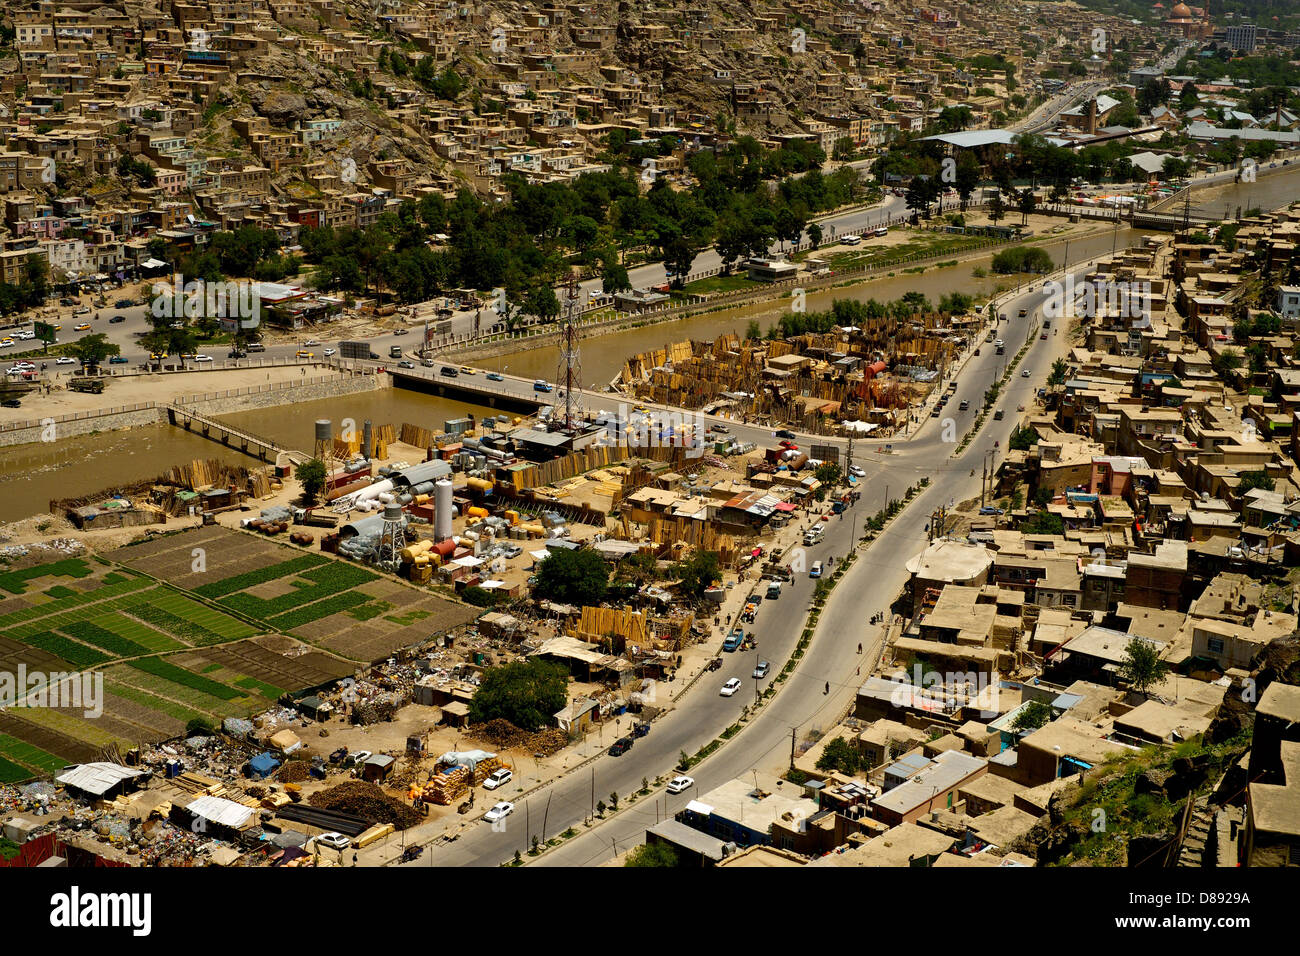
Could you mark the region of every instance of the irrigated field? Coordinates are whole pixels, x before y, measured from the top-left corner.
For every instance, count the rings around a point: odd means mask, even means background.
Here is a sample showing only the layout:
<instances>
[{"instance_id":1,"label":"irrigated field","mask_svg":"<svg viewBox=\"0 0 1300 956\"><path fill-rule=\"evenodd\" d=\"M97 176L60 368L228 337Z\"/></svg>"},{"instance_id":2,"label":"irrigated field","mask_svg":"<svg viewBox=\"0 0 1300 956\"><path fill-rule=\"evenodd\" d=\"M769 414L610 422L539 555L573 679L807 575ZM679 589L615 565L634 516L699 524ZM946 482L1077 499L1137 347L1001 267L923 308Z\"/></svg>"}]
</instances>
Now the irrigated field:
<instances>
[{"instance_id":1,"label":"irrigated field","mask_svg":"<svg viewBox=\"0 0 1300 956\"><path fill-rule=\"evenodd\" d=\"M112 553L112 558L71 558L0 572L0 671L16 673L21 664L29 675L90 671L103 677L102 714L90 718L83 707L12 707L0 715L0 782L24 779L95 757L105 749L126 748L180 734L191 719L211 722L264 710L284 693L317 686L474 617L478 612L344 562L216 526L156 538Z\"/></svg>"}]
</instances>

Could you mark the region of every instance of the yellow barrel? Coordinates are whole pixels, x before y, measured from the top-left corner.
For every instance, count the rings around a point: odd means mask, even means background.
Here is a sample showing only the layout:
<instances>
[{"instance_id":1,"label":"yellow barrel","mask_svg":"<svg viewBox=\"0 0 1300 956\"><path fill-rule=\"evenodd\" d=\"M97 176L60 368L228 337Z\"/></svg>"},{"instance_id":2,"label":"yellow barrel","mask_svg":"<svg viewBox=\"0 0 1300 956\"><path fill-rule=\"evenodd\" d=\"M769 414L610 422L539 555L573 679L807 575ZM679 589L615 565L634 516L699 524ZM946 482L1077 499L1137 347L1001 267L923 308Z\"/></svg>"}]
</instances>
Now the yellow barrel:
<instances>
[{"instance_id":1,"label":"yellow barrel","mask_svg":"<svg viewBox=\"0 0 1300 956\"><path fill-rule=\"evenodd\" d=\"M539 523L527 523L520 526L529 535L541 537L544 533L544 527Z\"/></svg>"},{"instance_id":2,"label":"yellow barrel","mask_svg":"<svg viewBox=\"0 0 1300 956\"><path fill-rule=\"evenodd\" d=\"M475 477L471 477L467 479L467 487L474 490L485 493L493 491L493 482L489 480Z\"/></svg>"},{"instance_id":3,"label":"yellow barrel","mask_svg":"<svg viewBox=\"0 0 1300 956\"><path fill-rule=\"evenodd\" d=\"M473 506L468 509L467 516L471 518L481 518L488 517L489 513L487 509L481 507Z\"/></svg>"},{"instance_id":4,"label":"yellow barrel","mask_svg":"<svg viewBox=\"0 0 1300 956\"><path fill-rule=\"evenodd\" d=\"M517 511L513 510L507 510L504 515L511 526L519 524L519 515Z\"/></svg>"}]
</instances>

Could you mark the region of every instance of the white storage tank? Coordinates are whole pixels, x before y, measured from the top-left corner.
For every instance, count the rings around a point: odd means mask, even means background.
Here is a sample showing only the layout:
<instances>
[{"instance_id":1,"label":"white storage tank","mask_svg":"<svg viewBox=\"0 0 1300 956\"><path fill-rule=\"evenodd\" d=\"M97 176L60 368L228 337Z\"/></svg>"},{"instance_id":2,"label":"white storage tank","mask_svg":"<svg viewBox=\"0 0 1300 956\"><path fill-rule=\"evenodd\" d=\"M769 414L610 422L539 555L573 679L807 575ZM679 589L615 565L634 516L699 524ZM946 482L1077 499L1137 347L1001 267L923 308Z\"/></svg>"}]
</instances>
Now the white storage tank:
<instances>
[{"instance_id":1,"label":"white storage tank","mask_svg":"<svg viewBox=\"0 0 1300 956\"><path fill-rule=\"evenodd\" d=\"M438 481L435 486L435 540L440 541L448 539L452 536L453 521L453 486L451 481L444 478Z\"/></svg>"}]
</instances>

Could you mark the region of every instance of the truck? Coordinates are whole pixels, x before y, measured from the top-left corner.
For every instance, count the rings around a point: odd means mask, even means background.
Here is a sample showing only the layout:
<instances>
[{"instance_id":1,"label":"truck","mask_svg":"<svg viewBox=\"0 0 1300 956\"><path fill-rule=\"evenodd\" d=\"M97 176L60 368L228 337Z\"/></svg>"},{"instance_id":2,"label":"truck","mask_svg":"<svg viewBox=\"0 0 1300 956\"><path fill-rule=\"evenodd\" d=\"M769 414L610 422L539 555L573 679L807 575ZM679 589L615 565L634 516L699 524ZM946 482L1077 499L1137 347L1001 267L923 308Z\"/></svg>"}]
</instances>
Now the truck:
<instances>
[{"instance_id":1,"label":"truck","mask_svg":"<svg viewBox=\"0 0 1300 956\"><path fill-rule=\"evenodd\" d=\"M389 358L401 358L403 355L403 351L401 345L391 345L389 349Z\"/></svg>"},{"instance_id":2,"label":"truck","mask_svg":"<svg viewBox=\"0 0 1300 956\"><path fill-rule=\"evenodd\" d=\"M98 378L82 378L71 380L68 384L68 388L73 391L90 393L95 394L101 394L106 386L105 380Z\"/></svg>"},{"instance_id":3,"label":"truck","mask_svg":"<svg viewBox=\"0 0 1300 956\"><path fill-rule=\"evenodd\" d=\"M772 600L779 598L781 593L781 581L769 581L766 594L767 599Z\"/></svg>"},{"instance_id":4,"label":"truck","mask_svg":"<svg viewBox=\"0 0 1300 956\"><path fill-rule=\"evenodd\" d=\"M294 509L294 523L301 525L332 528L337 528L339 520L338 516L313 509Z\"/></svg>"},{"instance_id":5,"label":"truck","mask_svg":"<svg viewBox=\"0 0 1300 956\"><path fill-rule=\"evenodd\" d=\"M728 636L723 645L722 649L727 652L732 652L736 651L744 640L744 630L736 627Z\"/></svg>"}]
</instances>

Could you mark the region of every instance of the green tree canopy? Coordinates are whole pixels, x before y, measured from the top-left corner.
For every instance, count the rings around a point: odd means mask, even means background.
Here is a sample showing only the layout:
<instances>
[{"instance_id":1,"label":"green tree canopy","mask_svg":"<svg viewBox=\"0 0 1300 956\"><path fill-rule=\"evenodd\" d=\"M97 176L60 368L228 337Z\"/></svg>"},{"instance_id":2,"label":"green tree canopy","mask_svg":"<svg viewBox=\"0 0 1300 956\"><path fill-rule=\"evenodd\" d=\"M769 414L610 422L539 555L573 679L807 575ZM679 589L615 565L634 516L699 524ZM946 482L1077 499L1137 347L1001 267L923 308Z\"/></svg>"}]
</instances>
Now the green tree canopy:
<instances>
[{"instance_id":1,"label":"green tree canopy","mask_svg":"<svg viewBox=\"0 0 1300 956\"><path fill-rule=\"evenodd\" d=\"M673 573L678 579L684 592L696 597L701 596L706 589L721 578L721 569L718 556L715 552L705 551L698 551L688 559L673 566Z\"/></svg>"},{"instance_id":2,"label":"green tree canopy","mask_svg":"<svg viewBox=\"0 0 1300 956\"><path fill-rule=\"evenodd\" d=\"M471 700L469 718L472 723L481 723L496 719L503 719L525 731L535 731L550 724L555 713L564 708L567 701L568 674L562 665L534 658L514 662L485 671L478 689Z\"/></svg>"},{"instance_id":3,"label":"green tree canopy","mask_svg":"<svg viewBox=\"0 0 1300 956\"><path fill-rule=\"evenodd\" d=\"M325 486L327 478L326 470L323 462L319 459L314 458L303 462L295 468L295 477L301 485L304 499L309 502L314 501Z\"/></svg>"},{"instance_id":4,"label":"green tree canopy","mask_svg":"<svg viewBox=\"0 0 1300 956\"><path fill-rule=\"evenodd\" d=\"M603 599L608 585L609 569L604 559L594 551L561 549L551 553L538 570L534 592L538 597L561 602L582 605L595 605Z\"/></svg>"},{"instance_id":5,"label":"green tree canopy","mask_svg":"<svg viewBox=\"0 0 1300 956\"><path fill-rule=\"evenodd\" d=\"M1141 637L1135 637L1130 640L1119 668L1121 676L1136 690L1143 693L1161 682L1168 671L1168 664L1159 658L1159 652L1154 643Z\"/></svg>"}]
</instances>

